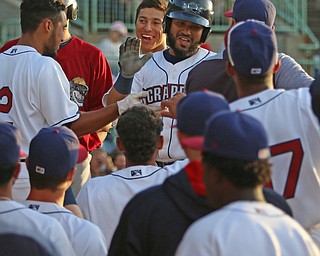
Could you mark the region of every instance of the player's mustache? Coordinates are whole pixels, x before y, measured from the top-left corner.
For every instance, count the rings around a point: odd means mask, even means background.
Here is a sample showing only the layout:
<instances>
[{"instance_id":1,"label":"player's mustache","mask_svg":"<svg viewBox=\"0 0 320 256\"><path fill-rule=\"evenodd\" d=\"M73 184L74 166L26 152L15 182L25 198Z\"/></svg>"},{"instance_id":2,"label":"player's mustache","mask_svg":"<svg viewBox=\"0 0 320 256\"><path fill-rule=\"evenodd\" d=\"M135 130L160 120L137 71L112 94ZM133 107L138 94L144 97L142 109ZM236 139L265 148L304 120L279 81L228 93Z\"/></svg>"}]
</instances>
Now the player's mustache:
<instances>
[{"instance_id":1,"label":"player's mustache","mask_svg":"<svg viewBox=\"0 0 320 256\"><path fill-rule=\"evenodd\" d=\"M194 38L189 35L187 35L183 33L180 33L176 36L180 37L181 36L189 38L191 41L194 40L192 39Z\"/></svg>"}]
</instances>

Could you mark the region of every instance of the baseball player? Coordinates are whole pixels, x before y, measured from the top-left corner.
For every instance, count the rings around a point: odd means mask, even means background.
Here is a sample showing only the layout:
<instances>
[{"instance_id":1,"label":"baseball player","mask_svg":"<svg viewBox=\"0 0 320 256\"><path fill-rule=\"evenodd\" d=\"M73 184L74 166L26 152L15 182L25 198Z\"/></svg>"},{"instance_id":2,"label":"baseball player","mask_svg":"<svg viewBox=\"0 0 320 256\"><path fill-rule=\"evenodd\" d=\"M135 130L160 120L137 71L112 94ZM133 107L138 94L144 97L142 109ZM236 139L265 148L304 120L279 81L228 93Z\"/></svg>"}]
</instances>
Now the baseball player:
<instances>
[{"instance_id":1,"label":"baseball player","mask_svg":"<svg viewBox=\"0 0 320 256\"><path fill-rule=\"evenodd\" d=\"M70 34L69 28L70 20L76 20L78 12L78 5L76 0L63 0L66 7L67 22L67 26L64 30L63 41L60 46L55 59L61 66L69 81L70 85L70 97L79 107L80 111L89 111L99 109L103 107L101 100L104 93L110 89L113 83L111 70L107 61L103 54L99 49L77 37ZM76 196L81 186L87 181L90 176L90 164L91 154L89 154L87 159L77 166L77 171L71 188ZM101 142L106 138L107 132L100 129L99 132L95 132L91 134L85 135L79 138L81 144L86 147L89 152L101 146ZM4 51L17 44L20 38L8 42L0 49L0 53ZM106 130L110 127L106 126L104 130Z\"/></svg>"},{"instance_id":2,"label":"baseball player","mask_svg":"<svg viewBox=\"0 0 320 256\"><path fill-rule=\"evenodd\" d=\"M228 46L229 62L227 70L234 80L240 99L234 102L230 106L232 110L241 111L258 119L264 126L268 134L271 154L271 162L273 167L272 180L268 186L284 196L292 209L294 218L308 231L320 247L320 217L318 213L320 202L320 182L318 178L320 174L320 161L319 157L320 147L320 133L318 121L312 110L309 88L303 88L296 90L273 89L273 74L279 67L277 55L277 44L275 34L271 29L258 22L252 21L238 24L230 30L228 37ZM250 50L250 46L255 49Z\"/></svg>"},{"instance_id":3,"label":"baseball player","mask_svg":"<svg viewBox=\"0 0 320 256\"><path fill-rule=\"evenodd\" d=\"M19 203L12 200L12 191L13 185L19 174L21 165L20 158L21 135L17 128L16 128L10 124L0 122L0 127L0 221L17 228L18 230L23 229L28 230L38 236L48 239L51 243L55 245L59 255L76 255L71 245L66 233L60 223L52 217L46 216L31 210Z\"/></svg>"},{"instance_id":4,"label":"baseball player","mask_svg":"<svg viewBox=\"0 0 320 256\"><path fill-rule=\"evenodd\" d=\"M206 40L210 32L211 23L213 15L213 3L209 0L200 1L198 0L174 0L169 1L164 21L164 31L167 35L167 41L170 48L159 52L154 53L151 59L151 53L146 54L143 58L139 59L139 50L140 40L135 38L128 38L126 42L120 47L120 74L113 87L106 98L109 105L113 103L130 93L134 93L145 91L149 93L144 103L154 107L160 107L160 101L173 97L175 93L184 91L186 78L189 72L193 67L209 57L215 54L198 46ZM159 152L157 160L160 165L164 165L179 159L184 159L185 155L177 139L175 124L176 120L169 118L164 118L164 127L162 135L164 136L164 147Z\"/></svg>"},{"instance_id":5,"label":"baseball player","mask_svg":"<svg viewBox=\"0 0 320 256\"><path fill-rule=\"evenodd\" d=\"M0 227L1 225L0 234L0 246L2 255L12 255L19 256L17 255L30 256L62 256L61 249L57 248L51 241L37 232L33 230L20 227L7 223L0 221Z\"/></svg>"},{"instance_id":6,"label":"baseball player","mask_svg":"<svg viewBox=\"0 0 320 256\"><path fill-rule=\"evenodd\" d=\"M24 203L27 207L57 219L62 225L66 232L72 245L76 255L102 255L107 255L107 251L104 237L99 227L74 215L68 210L63 207L64 196L67 189L71 184L75 173L76 164L86 159L88 154L86 148L79 144L78 138L71 130L65 127L51 127L41 129L37 135L31 140L27 161L27 165L29 173L31 188L30 194Z\"/></svg>"},{"instance_id":7,"label":"baseball player","mask_svg":"<svg viewBox=\"0 0 320 256\"><path fill-rule=\"evenodd\" d=\"M266 131L260 122L248 115L237 112L221 112L210 116L205 129L204 138L191 138L184 141L187 145L202 151L202 160L204 171L203 177L208 197L213 208L217 210L192 224L186 232L176 252L176 256L200 255L205 256L217 255L221 256L234 255L260 255L264 256L277 255L320 255L319 251L309 235L299 223L272 205L265 202L262 192L263 183L269 181L271 174L271 166L269 162L269 151Z\"/></svg>"},{"instance_id":8,"label":"baseball player","mask_svg":"<svg viewBox=\"0 0 320 256\"><path fill-rule=\"evenodd\" d=\"M208 61L203 62L196 66L189 74L186 83L186 92L189 93L205 89L211 90L223 94L229 102L235 101L238 97L233 80L227 73L225 67L228 60L227 51L223 50ZM236 0L234 3L233 10L225 13L225 17L232 18L231 28L235 23L249 19L255 19L264 22L273 29L275 29L274 22L276 15L276 9L272 2L268 0ZM276 88L291 89L296 89L302 87L309 87L313 80L293 58L283 53L278 53L278 57L281 62L281 65L277 73L274 74L274 85Z\"/></svg>"},{"instance_id":9,"label":"baseball player","mask_svg":"<svg viewBox=\"0 0 320 256\"><path fill-rule=\"evenodd\" d=\"M28 154L29 143L42 127L66 125L71 128L79 137L97 131L117 118L120 112L133 105L142 103L134 95L132 99L127 98L123 101L98 110L85 112L79 110L78 105L70 100L70 87L69 82L60 65L50 57L55 57L67 25L65 6L58 1L50 0L24 0L21 5L21 23L22 35L17 45L0 54L0 90L3 104L0 105L0 121L10 122L22 132L22 149ZM14 199L21 201L25 200L30 188L27 170L23 165L21 173L14 187Z\"/></svg>"},{"instance_id":10,"label":"baseball player","mask_svg":"<svg viewBox=\"0 0 320 256\"><path fill-rule=\"evenodd\" d=\"M167 48L166 41L166 36L163 32L163 20L165 15L168 2L167 0L143 0L137 8L136 13L135 25L136 37L141 39L141 49L142 53L154 52L161 51Z\"/></svg>"},{"instance_id":11,"label":"baseball player","mask_svg":"<svg viewBox=\"0 0 320 256\"><path fill-rule=\"evenodd\" d=\"M186 138L195 138L199 136L203 136L206 122L212 114L222 111L229 111L229 106L227 101L220 95L210 92L201 92L203 91L190 94L186 97L179 101L177 109L177 117L178 139L190 161L183 169L180 169L178 173L167 178L163 184L149 188L145 190L133 197L124 209L110 246L108 253L109 256L118 255L146 255L151 256L155 255L168 256L173 255L185 231L191 223L214 210L210 205L206 197L206 193L202 179L203 174L203 170L201 162L201 151L190 148L183 143ZM273 191L269 189L264 189L264 194L268 202L272 201L290 214L290 209L284 199ZM124 244L123 241L131 241Z\"/></svg>"},{"instance_id":12,"label":"baseball player","mask_svg":"<svg viewBox=\"0 0 320 256\"><path fill-rule=\"evenodd\" d=\"M77 202L83 213L84 218L92 222L100 227L106 239L107 249L109 246L114 232L117 226L121 213L125 206L134 195L148 187L162 183L168 176L176 172L176 171L168 168L164 170L156 165L156 156L163 144L163 139L160 134L162 130L163 124L160 117L153 112L149 107L143 106L136 106L123 113L118 120L116 128L118 134L117 143L119 150L123 151L126 157L126 168L117 171L106 176L90 179L81 189L77 197Z\"/></svg>"}]
</instances>

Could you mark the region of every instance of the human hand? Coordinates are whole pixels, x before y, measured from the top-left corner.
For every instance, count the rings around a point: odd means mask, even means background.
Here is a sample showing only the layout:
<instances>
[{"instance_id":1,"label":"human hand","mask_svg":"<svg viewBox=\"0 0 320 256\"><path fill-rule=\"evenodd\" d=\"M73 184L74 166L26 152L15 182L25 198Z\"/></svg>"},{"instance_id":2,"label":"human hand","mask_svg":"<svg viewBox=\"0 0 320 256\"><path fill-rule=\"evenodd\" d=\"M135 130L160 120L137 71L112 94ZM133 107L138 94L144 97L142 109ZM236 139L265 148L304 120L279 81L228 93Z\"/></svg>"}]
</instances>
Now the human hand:
<instances>
[{"instance_id":1,"label":"human hand","mask_svg":"<svg viewBox=\"0 0 320 256\"><path fill-rule=\"evenodd\" d=\"M119 60L120 72L122 77L127 78L131 78L135 75L134 74L138 72L147 61L151 58L153 54L152 53L148 53L144 55L144 56L140 58L140 54L141 40L137 38L128 37L124 43L120 45Z\"/></svg>"},{"instance_id":2,"label":"human hand","mask_svg":"<svg viewBox=\"0 0 320 256\"><path fill-rule=\"evenodd\" d=\"M186 96L186 94L179 92L177 92L173 97L167 100L163 100L161 103L161 111L158 111L159 114L164 117L167 117L175 119L176 117L176 108L179 102L182 98Z\"/></svg>"},{"instance_id":3,"label":"human hand","mask_svg":"<svg viewBox=\"0 0 320 256\"><path fill-rule=\"evenodd\" d=\"M130 94L123 99L124 100L117 101L119 115L120 115L129 108L134 107L132 106L143 104L141 100L143 98L147 97L148 93L147 91L143 91L137 94Z\"/></svg>"}]
</instances>

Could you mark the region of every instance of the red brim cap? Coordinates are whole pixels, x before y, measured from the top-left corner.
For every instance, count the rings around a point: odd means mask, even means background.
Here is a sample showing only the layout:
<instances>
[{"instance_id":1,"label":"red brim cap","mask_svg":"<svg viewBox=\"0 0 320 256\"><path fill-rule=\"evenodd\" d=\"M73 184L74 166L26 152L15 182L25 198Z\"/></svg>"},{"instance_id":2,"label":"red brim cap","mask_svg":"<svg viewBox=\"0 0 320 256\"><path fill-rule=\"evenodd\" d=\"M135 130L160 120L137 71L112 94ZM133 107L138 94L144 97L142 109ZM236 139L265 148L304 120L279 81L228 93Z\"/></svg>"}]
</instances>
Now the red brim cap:
<instances>
[{"instance_id":1,"label":"red brim cap","mask_svg":"<svg viewBox=\"0 0 320 256\"><path fill-rule=\"evenodd\" d=\"M203 151L204 139L204 137L202 136L194 136L196 137L182 138L180 142L183 147L189 148L201 151Z\"/></svg>"},{"instance_id":2,"label":"red brim cap","mask_svg":"<svg viewBox=\"0 0 320 256\"><path fill-rule=\"evenodd\" d=\"M228 11L224 13L224 16L228 18L232 18L233 12L234 11Z\"/></svg>"},{"instance_id":3,"label":"red brim cap","mask_svg":"<svg viewBox=\"0 0 320 256\"><path fill-rule=\"evenodd\" d=\"M78 160L77 163L82 163L88 156L88 152L86 148L84 146L80 144L78 156Z\"/></svg>"}]
</instances>

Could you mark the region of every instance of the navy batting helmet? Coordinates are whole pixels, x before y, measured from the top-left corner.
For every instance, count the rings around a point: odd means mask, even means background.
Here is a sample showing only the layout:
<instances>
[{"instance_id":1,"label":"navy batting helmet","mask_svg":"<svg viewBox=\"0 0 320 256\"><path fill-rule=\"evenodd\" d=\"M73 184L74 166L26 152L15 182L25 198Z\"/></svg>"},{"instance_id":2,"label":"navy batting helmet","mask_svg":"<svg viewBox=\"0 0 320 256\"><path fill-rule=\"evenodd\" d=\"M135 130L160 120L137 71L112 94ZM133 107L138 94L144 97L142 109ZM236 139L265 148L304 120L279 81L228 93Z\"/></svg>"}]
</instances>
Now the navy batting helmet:
<instances>
[{"instance_id":1,"label":"navy batting helmet","mask_svg":"<svg viewBox=\"0 0 320 256\"><path fill-rule=\"evenodd\" d=\"M171 26L171 19L177 19L189 22L203 26L204 30L202 34L200 42L202 43L205 42L208 36L211 31L211 26L213 15L213 5L211 0L169 0L167 9L164 20L164 32L169 34Z\"/></svg>"},{"instance_id":2,"label":"navy batting helmet","mask_svg":"<svg viewBox=\"0 0 320 256\"><path fill-rule=\"evenodd\" d=\"M75 20L77 19L78 9L78 5L76 0L65 0L64 3L67 8L67 19L71 20Z\"/></svg>"}]
</instances>

